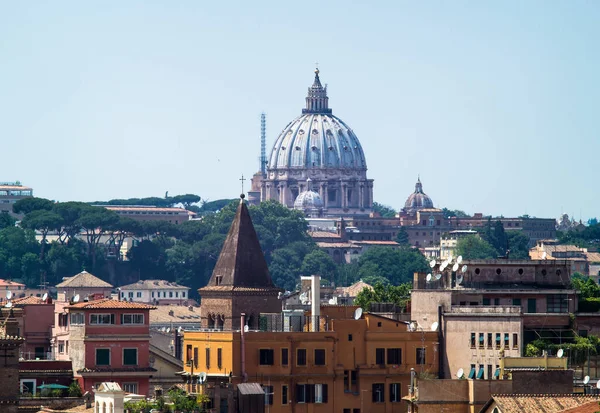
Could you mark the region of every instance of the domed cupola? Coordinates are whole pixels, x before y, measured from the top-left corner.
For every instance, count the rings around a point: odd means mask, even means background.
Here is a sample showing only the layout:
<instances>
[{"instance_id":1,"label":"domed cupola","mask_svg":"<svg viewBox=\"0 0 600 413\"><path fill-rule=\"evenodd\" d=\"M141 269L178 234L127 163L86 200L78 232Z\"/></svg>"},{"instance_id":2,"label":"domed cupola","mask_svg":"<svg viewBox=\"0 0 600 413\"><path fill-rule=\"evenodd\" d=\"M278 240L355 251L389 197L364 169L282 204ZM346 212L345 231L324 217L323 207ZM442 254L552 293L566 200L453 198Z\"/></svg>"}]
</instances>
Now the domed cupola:
<instances>
[{"instance_id":1,"label":"domed cupola","mask_svg":"<svg viewBox=\"0 0 600 413\"><path fill-rule=\"evenodd\" d=\"M422 184L419 177L415 186L415 190L408 198L405 203L404 210L408 213L414 213L419 210L429 208L433 208L433 203L430 197L423 192Z\"/></svg>"},{"instance_id":2,"label":"domed cupola","mask_svg":"<svg viewBox=\"0 0 600 413\"><path fill-rule=\"evenodd\" d=\"M365 156L360 141L352 129L343 121L332 114L329 104L326 86L321 83L319 69L314 71L314 80L308 91L302 113L285 126L275 141L268 157L266 178L261 185L261 200L274 199L291 208L305 209L301 205L305 202L310 202L318 196L318 202L322 204L322 209L332 216L363 215L367 216L371 211L373 200L373 181L366 177L367 168ZM314 190L305 190L304 183L310 176Z\"/></svg>"},{"instance_id":3,"label":"domed cupola","mask_svg":"<svg viewBox=\"0 0 600 413\"><path fill-rule=\"evenodd\" d=\"M300 193L297 197L294 203L294 209L302 211L308 216L317 217L322 215L324 204L319 194L311 189L311 180L309 177L307 180L307 190Z\"/></svg>"}]
</instances>

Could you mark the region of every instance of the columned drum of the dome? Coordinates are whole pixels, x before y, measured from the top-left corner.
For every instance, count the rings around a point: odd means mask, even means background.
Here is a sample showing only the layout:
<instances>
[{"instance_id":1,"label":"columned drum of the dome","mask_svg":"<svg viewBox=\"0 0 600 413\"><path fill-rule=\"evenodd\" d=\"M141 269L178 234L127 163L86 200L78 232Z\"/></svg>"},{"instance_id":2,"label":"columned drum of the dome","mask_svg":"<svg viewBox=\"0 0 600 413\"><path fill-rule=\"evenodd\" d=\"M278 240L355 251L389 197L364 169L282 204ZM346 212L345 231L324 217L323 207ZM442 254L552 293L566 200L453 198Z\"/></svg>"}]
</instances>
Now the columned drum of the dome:
<instances>
[{"instance_id":1,"label":"columned drum of the dome","mask_svg":"<svg viewBox=\"0 0 600 413\"><path fill-rule=\"evenodd\" d=\"M367 179L367 165L362 147L354 131L343 121L334 115L328 105L327 88L322 86L319 77L319 71L316 69L314 83L308 90L305 108L300 116L290 122L282 131L275 142L269 156L266 176L261 185L261 200L274 199L291 208L300 193L307 191L307 179L311 180L312 191L317 192L323 203L323 214L328 215L366 215L371 212L373 200L373 180Z\"/></svg>"}]
</instances>

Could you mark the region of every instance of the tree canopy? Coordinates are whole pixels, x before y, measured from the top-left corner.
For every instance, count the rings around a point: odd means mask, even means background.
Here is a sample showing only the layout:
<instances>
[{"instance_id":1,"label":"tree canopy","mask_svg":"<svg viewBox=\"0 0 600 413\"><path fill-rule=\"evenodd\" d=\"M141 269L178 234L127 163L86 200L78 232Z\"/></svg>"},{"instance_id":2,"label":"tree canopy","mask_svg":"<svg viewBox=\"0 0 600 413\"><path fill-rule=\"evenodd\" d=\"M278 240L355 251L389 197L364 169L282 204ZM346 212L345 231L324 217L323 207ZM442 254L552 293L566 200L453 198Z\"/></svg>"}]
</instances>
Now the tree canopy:
<instances>
[{"instance_id":1,"label":"tree canopy","mask_svg":"<svg viewBox=\"0 0 600 413\"><path fill-rule=\"evenodd\" d=\"M477 235L467 235L458 239L456 249L456 255L461 256L465 259L471 260L476 259L492 259L497 257L497 252L492 245Z\"/></svg>"},{"instance_id":2,"label":"tree canopy","mask_svg":"<svg viewBox=\"0 0 600 413\"><path fill-rule=\"evenodd\" d=\"M373 285L373 289L366 287L358 293L354 301L355 304L369 312L371 303L392 303L402 308L406 308L406 304L410 299L410 294L412 287L412 283L409 282L401 284L397 286L388 285L382 282L378 282Z\"/></svg>"},{"instance_id":3,"label":"tree canopy","mask_svg":"<svg viewBox=\"0 0 600 413\"><path fill-rule=\"evenodd\" d=\"M373 204L373 208L374 212L378 213L381 217L388 218L394 218L398 212L392 208L392 207L375 202Z\"/></svg>"},{"instance_id":4,"label":"tree canopy","mask_svg":"<svg viewBox=\"0 0 600 413\"><path fill-rule=\"evenodd\" d=\"M378 279L387 279L391 284L396 285L408 282L412 282L414 273L428 270L428 264L424 256L416 250L408 248L378 247L371 247L361 255L358 261L358 274L365 282L370 283L369 277L381 277Z\"/></svg>"}]
</instances>

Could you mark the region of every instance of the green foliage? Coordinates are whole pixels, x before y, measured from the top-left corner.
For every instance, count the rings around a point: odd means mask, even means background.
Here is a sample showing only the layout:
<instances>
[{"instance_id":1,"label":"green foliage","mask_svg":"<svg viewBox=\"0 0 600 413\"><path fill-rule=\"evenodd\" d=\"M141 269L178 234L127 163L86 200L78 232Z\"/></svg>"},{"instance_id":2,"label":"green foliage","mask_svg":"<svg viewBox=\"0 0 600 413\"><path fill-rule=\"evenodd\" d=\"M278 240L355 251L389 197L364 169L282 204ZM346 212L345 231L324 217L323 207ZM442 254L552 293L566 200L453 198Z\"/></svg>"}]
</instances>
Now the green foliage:
<instances>
[{"instance_id":1,"label":"green foliage","mask_svg":"<svg viewBox=\"0 0 600 413\"><path fill-rule=\"evenodd\" d=\"M373 212L378 213L381 217L388 218L394 218L396 215L397 213L398 212L391 207L375 202L373 202Z\"/></svg>"},{"instance_id":2,"label":"green foliage","mask_svg":"<svg viewBox=\"0 0 600 413\"><path fill-rule=\"evenodd\" d=\"M412 282L414 273L427 270L428 264L424 256L417 251L409 248L377 247L372 247L362 254L358 262L359 272L359 276L364 280L371 276L381 277L388 280L391 284L398 285L407 282Z\"/></svg>"},{"instance_id":3,"label":"green foliage","mask_svg":"<svg viewBox=\"0 0 600 413\"><path fill-rule=\"evenodd\" d=\"M456 254L457 256L462 255L464 259L472 260L473 259L491 259L496 258L497 252L494 247L477 235L469 235L462 237L457 241Z\"/></svg>"},{"instance_id":4,"label":"green foliage","mask_svg":"<svg viewBox=\"0 0 600 413\"><path fill-rule=\"evenodd\" d=\"M594 217L595 218L589 218L587 222L588 226L594 226L598 225L598 219Z\"/></svg>"},{"instance_id":5,"label":"green foliage","mask_svg":"<svg viewBox=\"0 0 600 413\"><path fill-rule=\"evenodd\" d=\"M115 199L107 201L98 201L91 203L97 205L112 205L125 206L130 205L147 206L168 207L172 207L181 203L186 209L192 205L201 201L201 197L197 195L193 194L177 195L172 197L168 197L168 192L165 198L155 197L120 199Z\"/></svg>"},{"instance_id":6,"label":"green foliage","mask_svg":"<svg viewBox=\"0 0 600 413\"><path fill-rule=\"evenodd\" d=\"M337 271L337 267L329 255L325 252L321 250L315 249L304 256L300 271L304 275L321 275L321 278L331 281L335 280Z\"/></svg>"},{"instance_id":7,"label":"green foliage","mask_svg":"<svg viewBox=\"0 0 600 413\"><path fill-rule=\"evenodd\" d=\"M366 287L358 293L354 302L365 310L369 311L371 303L393 303L405 309L407 303L410 299L410 294L412 287L412 283L404 283L397 286L387 285L381 282L377 282L373 286L372 290Z\"/></svg>"},{"instance_id":8,"label":"green foliage","mask_svg":"<svg viewBox=\"0 0 600 413\"><path fill-rule=\"evenodd\" d=\"M554 344L542 339L538 339L531 342L526 346L525 355L529 357L541 355L543 350L550 351L555 354L559 349L563 349L566 353L565 355L574 365L582 365L586 362L588 354L592 356L597 354L600 349L600 339L595 336L584 337L576 336L572 342L563 342L559 344Z\"/></svg>"},{"instance_id":9,"label":"green foliage","mask_svg":"<svg viewBox=\"0 0 600 413\"><path fill-rule=\"evenodd\" d=\"M124 403L124 407L126 411L133 413L150 413L151 410L156 408L157 404L154 402L146 400L139 400L135 401L131 400Z\"/></svg>"},{"instance_id":10,"label":"green foliage","mask_svg":"<svg viewBox=\"0 0 600 413\"><path fill-rule=\"evenodd\" d=\"M0 213L0 230L4 228L10 227L15 225L16 221L16 219L9 214L7 213Z\"/></svg>"},{"instance_id":11,"label":"green foliage","mask_svg":"<svg viewBox=\"0 0 600 413\"><path fill-rule=\"evenodd\" d=\"M186 413L190 413L199 408L198 404L195 398L188 396L183 390L179 389L171 389L168 394L170 399L173 404L173 410Z\"/></svg>"},{"instance_id":12,"label":"green foliage","mask_svg":"<svg viewBox=\"0 0 600 413\"><path fill-rule=\"evenodd\" d=\"M54 202L48 199L32 197L29 197L18 200L13 206L13 212L16 214L28 214L34 211L48 211L52 210L54 206Z\"/></svg>"},{"instance_id":13,"label":"green foliage","mask_svg":"<svg viewBox=\"0 0 600 413\"><path fill-rule=\"evenodd\" d=\"M69 397L81 397L82 395L82 391L78 381L76 380L75 380L69 385L69 389L67 390Z\"/></svg>"},{"instance_id":14,"label":"green foliage","mask_svg":"<svg viewBox=\"0 0 600 413\"><path fill-rule=\"evenodd\" d=\"M405 226L401 226L398 231L395 241L402 246L409 246L410 244L409 239L409 235L407 230Z\"/></svg>"},{"instance_id":15,"label":"green foliage","mask_svg":"<svg viewBox=\"0 0 600 413\"><path fill-rule=\"evenodd\" d=\"M525 260L529 259L529 238L522 231L507 231L506 234L508 240L508 244L510 252L509 258L513 259L518 259Z\"/></svg>"},{"instance_id":16,"label":"green foliage","mask_svg":"<svg viewBox=\"0 0 600 413\"><path fill-rule=\"evenodd\" d=\"M444 215L444 217L448 218L453 217L462 218L466 218L470 216L465 212L461 210L451 210L443 207L442 211Z\"/></svg>"},{"instance_id":17,"label":"green foliage","mask_svg":"<svg viewBox=\"0 0 600 413\"><path fill-rule=\"evenodd\" d=\"M561 244L573 244L580 247L588 247L597 246L600 242L600 223L591 224L580 231L569 231L557 233L558 239Z\"/></svg>"}]
</instances>

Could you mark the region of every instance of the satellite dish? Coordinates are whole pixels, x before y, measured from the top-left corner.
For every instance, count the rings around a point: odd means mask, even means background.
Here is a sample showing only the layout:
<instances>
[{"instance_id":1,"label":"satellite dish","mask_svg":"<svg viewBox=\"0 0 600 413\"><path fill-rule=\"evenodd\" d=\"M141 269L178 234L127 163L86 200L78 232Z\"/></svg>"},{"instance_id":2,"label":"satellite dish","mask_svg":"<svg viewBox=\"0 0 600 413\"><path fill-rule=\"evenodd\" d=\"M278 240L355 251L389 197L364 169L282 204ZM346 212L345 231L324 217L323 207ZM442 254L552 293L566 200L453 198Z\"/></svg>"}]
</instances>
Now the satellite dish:
<instances>
[{"instance_id":1,"label":"satellite dish","mask_svg":"<svg viewBox=\"0 0 600 413\"><path fill-rule=\"evenodd\" d=\"M447 267L448 264L445 260L440 266L439 270L442 271Z\"/></svg>"},{"instance_id":2,"label":"satellite dish","mask_svg":"<svg viewBox=\"0 0 600 413\"><path fill-rule=\"evenodd\" d=\"M48 298L48 293L44 293L43 298L42 296L42 301L43 301L45 302Z\"/></svg>"},{"instance_id":3,"label":"satellite dish","mask_svg":"<svg viewBox=\"0 0 600 413\"><path fill-rule=\"evenodd\" d=\"M11 308L13 305L11 301L8 301L5 305L6 308Z\"/></svg>"},{"instance_id":4,"label":"satellite dish","mask_svg":"<svg viewBox=\"0 0 600 413\"><path fill-rule=\"evenodd\" d=\"M463 277L462 275L458 275L456 281L456 282L459 286L463 281Z\"/></svg>"},{"instance_id":5,"label":"satellite dish","mask_svg":"<svg viewBox=\"0 0 600 413\"><path fill-rule=\"evenodd\" d=\"M432 274L427 274L426 278L426 282L431 282L432 276Z\"/></svg>"},{"instance_id":6,"label":"satellite dish","mask_svg":"<svg viewBox=\"0 0 600 413\"><path fill-rule=\"evenodd\" d=\"M166 333L170 333L171 329L172 328L167 328L166 331Z\"/></svg>"},{"instance_id":7,"label":"satellite dish","mask_svg":"<svg viewBox=\"0 0 600 413\"><path fill-rule=\"evenodd\" d=\"M563 349L559 349L557 352L557 356L558 358L562 358L564 354L564 350Z\"/></svg>"},{"instance_id":8,"label":"satellite dish","mask_svg":"<svg viewBox=\"0 0 600 413\"><path fill-rule=\"evenodd\" d=\"M463 265L461 269L461 270L464 274L466 272L468 268L467 265Z\"/></svg>"},{"instance_id":9,"label":"satellite dish","mask_svg":"<svg viewBox=\"0 0 600 413\"><path fill-rule=\"evenodd\" d=\"M6 297L9 301L11 299L13 294L12 293L11 291L7 291L6 296Z\"/></svg>"},{"instance_id":10,"label":"satellite dish","mask_svg":"<svg viewBox=\"0 0 600 413\"><path fill-rule=\"evenodd\" d=\"M362 307L361 309L360 307L356 309L354 313L354 318L355 320L359 320L362 317L363 313Z\"/></svg>"},{"instance_id":11,"label":"satellite dish","mask_svg":"<svg viewBox=\"0 0 600 413\"><path fill-rule=\"evenodd\" d=\"M600 380L598 380L596 384L596 386L599 390L600 388Z\"/></svg>"},{"instance_id":12,"label":"satellite dish","mask_svg":"<svg viewBox=\"0 0 600 413\"><path fill-rule=\"evenodd\" d=\"M437 273L435 276L436 281L437 280L440 280L442 278L442 274L441 273Z\"/></svg>"},{"instance_id":13,"label":"satellite dish","mask_svg":"<svg viewBox=\"0 0 600 413\"><path fill-rule=\"evenodd\" d=\"M75 303L79 302L80 298L80 295L78 294L73 297L73 302Z\"/></svg>"},{"instance_id":14,"label":"satellite dish","mask_svg":"<svg viewBox=\"0 0 600 413\"><path fill-rule=\"evenodd\" d=\"M544 251L542 254L541 258L543 259L541 260L545 260L547 256L547 253Z\"/></svg>"},{"instance_id":15,"label":"satellite dish","mask_svg":"<svg viewBox=\"0 0 600 413\"><path fill-rule=\"evenodd\" d=\"M247 325L245 325L243 329L245 333L246 331L246 334L249 330L249 326Z\"/></svg>"},{"instance_id":16,"label":"satellite dish","mask_svg":"<svg viewBox=\"0 0 600 413\"><path fill-rule=\"evenodd\" d=\"M279 292L278 295L278 299L281 299L282 293L283 292Z\"/></svg>"},{"instance_id":17,"label":"satellite dish","mask_svg":"<svg viewBox=\"0 0 600 413\"><path fill-rule=\"evenodd\" d=\"M435 332L436 331L437 331L439 324L438 322L433 322L435 323L432 323L431 327L431 331Z\"/></svg>"},{"instance_id":18,"label":"satellite dish","mask_svg":"<svg viewBox=\"0 0 600 413\"><path fill-rule=\"evenodd\" d=\"M336 304L336 300L333 298L332 298L328 300L328 302L330 305L334 305Z\"/></svg>"},{"instance_id":19,"label":"satellite dish","mask_svg":"<svg viewBox=\"0 0 600 413\"><path fill-rule=\"evenodd\" d=\"M184 330L183 329L180 325L177 330L179 334L180 333Z\"/></svg>"},{"instance_id":20,"label":"satellite dish","mask_svg":"<svg viewBox=\"0 0 600 413\"><path fill-rule=\"evenodd\" d=\"M452 254L450 253L447 259L447 262L450 263L452 262L453 258Z\"/></svg>"},{"instance_id":21,"label":"satellite dish","mask_svg":"<svg viewBox=\"0 0 600 413\"><path fill-rule=\"evenodd\" d=\"M204 384L202 383L206 382L207 374L206 372L202 372L200 373L199 373L198 377L200 384Z\"/></svg>"},{"instance_id":22,"label":"satellite dish","mask_svg":"<svg viewBox=\"0 0 600 413\"><path fill-rule=\"evenodd\" d=\"M458 256L456 260L456 263L461 264L463 260L462 256Z\"/></svg>"},{"instance_id":23,"label":"satellite dish","mask_svg":"<svg viewBox=\"0 0 600 413\"><path fill-rule=\"evenodd\" d=\"M460 379L464 376L464 372L463 368L459 368L456 374L456 376Z\"/></svg>"},{"instance_id":24,"label":"satellite dish","mask_svg":"<svg viewBox=\"0 0 600 413\"><path fill-rule=\"evenodd\" d=\"M435 266L437 263L435 259L431 260L429 264L431 268L435 267Z\"/></svg>"},{"instance_id":25,"label":"satellite dish","mask_svg":"<svg viewBox=\"0 0 600 413\"><path fill-rule=\"evenodd\" d=\"M590 378L591 377L587 375L585 376L583 381L584 385L587 385L589 382Z\"/></svg>"},{"instance_id":26,"label":"satellite dish","mask_svg":"<svg viewBox=\"0 0 600 413\"><path fill-rule=\"evenodd\" d=\"M455 263L452 268L452 271L455 272L459 269L459 264L457 263Z\"/></svg>"}]
</instances>

